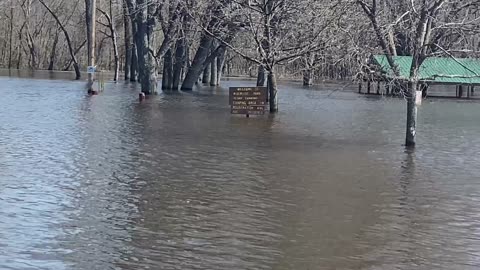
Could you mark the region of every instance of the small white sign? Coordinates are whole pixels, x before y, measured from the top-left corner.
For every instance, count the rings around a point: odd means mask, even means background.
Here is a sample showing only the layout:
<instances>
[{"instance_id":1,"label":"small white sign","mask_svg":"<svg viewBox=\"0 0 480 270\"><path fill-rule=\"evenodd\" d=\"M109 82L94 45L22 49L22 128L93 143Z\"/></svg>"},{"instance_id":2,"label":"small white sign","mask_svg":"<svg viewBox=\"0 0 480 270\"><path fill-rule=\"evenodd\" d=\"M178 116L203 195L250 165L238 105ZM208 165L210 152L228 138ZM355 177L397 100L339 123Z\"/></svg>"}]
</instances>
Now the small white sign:
<instances>
[{"instance_id":1,"label":"small white sign","mask_svg":"<svg viewBox=\"0 0 480 270\"><path fill-rule=\"evenodd\" d=\"M96 67L94 66L88 66L87 69L87 73L92 74L94 74L96 71Z\"/></svg>"}]
</instances>

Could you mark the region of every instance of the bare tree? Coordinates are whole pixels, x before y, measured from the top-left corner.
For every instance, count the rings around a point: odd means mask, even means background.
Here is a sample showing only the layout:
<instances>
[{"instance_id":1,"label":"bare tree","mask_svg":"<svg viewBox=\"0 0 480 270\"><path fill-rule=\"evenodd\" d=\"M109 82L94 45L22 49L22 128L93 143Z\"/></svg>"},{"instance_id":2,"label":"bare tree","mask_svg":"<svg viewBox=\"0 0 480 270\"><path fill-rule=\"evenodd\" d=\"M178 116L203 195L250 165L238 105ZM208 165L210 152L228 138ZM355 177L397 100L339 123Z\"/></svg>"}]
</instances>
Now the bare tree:
<instances>
[{"instance_id":1,"label":"bare tree","mask_svg":"<svg viewBox=\"0 0 480 270\"><path fill-rule=\"evenodd\" d=\"M449 51L454 43L449 42L453 38L459 40L466 32L474 33L478 28L479 17L470 11L478 8L478 0L472 0L462 1L462 5L455 1L435 0L386 1L386 5L381 5L375 0L370 1L359 0L355 1L363 10L369 19L379 44L386 58L396 77L400 77L400 72L393 58L397 53L397 46L394 32L400 32L403 39L407 41L403 49L408 55L412 56L412 63L407 80L408 85L404 91L407 103L406 147L415 147L416 140L417 107L416 103L419 80L419 70L424 61L429 57L441 54L453 57ZM390 19L388 15L393 15L394 20ZM390 12L402 11L398 14ZM465 16L471 17L465 20Z\"/></svg>"},{"instance_id":2,"label":"bare tree","mask_svg":"<svg viewBox=\"0 0 480 270\"><path fill-rule=\"evenodd\" d=\"M105 18L107 22L106 24L100 22L103 26L109 29L110 33L104 33L105 35L111 39L114 56L114 77L113 79L115 82L118 81L119 73L119 63L120 59L119 57L117 35L114 19L113 11L113 7L112 0L109 0L109 11L108 13L101 9L102 8L97 8L97 9Z\"/></svg>"},{"instance_id":3,"label":"bare tree","mask_svg":"<svg viewBox=\"0 0 480 270\"><path fill-rule=\"evenodd\" d=\"M69 34L65 27L60 20L56 14L44 1L45 0L38 0L47 10L52 16L55 20L60 28L63 32L66 40L73 65L75 70L76 78L78 81L81 77L81 74L78 62L75 55L74 50L73 52L72 42Z\"/></svg>"},{"instance_id":4,"label":"bare tree","mask_svg":"<svg viewBox=\"0 0 480 270\"><path fill-rule=\"evenodd\" d=\"M226 40L220 35L211 31L208 27L204 29L208 35L213 36L223 44L246 59L263 67L267 74L267 83L269 90L270 113L278 111L278 100L277 96L278 88L275 67L280 64L292 62L310 53L320 50L319 40L325 30L336 22L341 17L342 1L316 1L302 0L296 1L270 0L242 1L223 3L222 11L229 16L221 16L227 18L233 24L243 30L239 33L239 38L250 40L249 44L254 44L254 47L238 47L230 41ZM221 18L217 14L216 18ZM225 9L229 10L228 14Z\"/></svg>"}]
</instances>

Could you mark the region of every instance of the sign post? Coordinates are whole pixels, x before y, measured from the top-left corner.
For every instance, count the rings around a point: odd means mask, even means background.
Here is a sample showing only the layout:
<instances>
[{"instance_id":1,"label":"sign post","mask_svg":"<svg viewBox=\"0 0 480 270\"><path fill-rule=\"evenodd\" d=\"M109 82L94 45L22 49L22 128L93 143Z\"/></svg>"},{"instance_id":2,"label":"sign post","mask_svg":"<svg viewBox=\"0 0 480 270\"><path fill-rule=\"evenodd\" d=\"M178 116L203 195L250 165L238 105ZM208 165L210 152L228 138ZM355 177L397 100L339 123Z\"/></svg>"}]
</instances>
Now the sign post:
<instances>
[{"instance_id":1,"label":"sign post","mask_svg":"<svg viewBox=\"0 0 480 270\"><path fill-rule=\"evenodd\" d=\"M229 103L231 107L231 114L242 114L248 117L251 115L264 115L267 102L267 87L231 87L229 90Z\"/></svg>"}]
</instances>

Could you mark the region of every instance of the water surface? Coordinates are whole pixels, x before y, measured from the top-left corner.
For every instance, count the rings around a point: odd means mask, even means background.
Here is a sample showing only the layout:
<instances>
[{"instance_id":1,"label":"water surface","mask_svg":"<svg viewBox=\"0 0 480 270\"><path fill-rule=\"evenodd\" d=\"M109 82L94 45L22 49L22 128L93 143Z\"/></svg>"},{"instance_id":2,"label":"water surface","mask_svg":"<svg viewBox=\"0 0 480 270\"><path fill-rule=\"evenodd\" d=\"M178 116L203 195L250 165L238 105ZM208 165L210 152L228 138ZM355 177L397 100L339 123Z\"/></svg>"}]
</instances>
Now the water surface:
<instances>
[{"instance_id":1,"label":"water surface","mask_svg":"<svg viewBox=\"0 0 480 270\"><path fill-rule=\"evenodd\" d=\"M429 99L419 110L418 149L408 153L403 147L405 115L405 102L399 99L368 97L355 94L355 85L327 83L308 90L294 83L282 83L280 93L280 114L273 116L247 118L229 115L227 87L252 85L250 80L225 81L222 88L208 88L190 93L162 93L141 104L137 101L138 87L129 83L107 83L105 92L92 98L85 95L85 82L43 79L43 74L32 78L0 77L0 269L353 269L477 269L480 265L480 154L480 106L479 102Z\"/></svg>"}]
</instances>

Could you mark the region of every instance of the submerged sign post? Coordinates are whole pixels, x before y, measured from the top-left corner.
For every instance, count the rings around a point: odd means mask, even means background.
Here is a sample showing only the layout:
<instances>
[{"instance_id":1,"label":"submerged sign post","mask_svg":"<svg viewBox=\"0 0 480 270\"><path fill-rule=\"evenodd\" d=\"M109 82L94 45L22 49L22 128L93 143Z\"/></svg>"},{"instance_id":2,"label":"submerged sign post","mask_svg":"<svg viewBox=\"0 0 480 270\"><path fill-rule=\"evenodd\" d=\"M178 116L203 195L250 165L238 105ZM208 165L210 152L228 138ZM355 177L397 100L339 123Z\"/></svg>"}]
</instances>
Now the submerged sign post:
<instances>
[{"instance_id":1,"label":"submerged sign post","mask_svg":"<svg viewBox=\"0 0 480 270\"><path fill-rule=\"evenodd\" d=\"M231 107L231 114L241 114L249 116L250 115L264 115L267 102L267 87L231 87L229 90L229 103Z\"/></svg>"}]
</instances>

